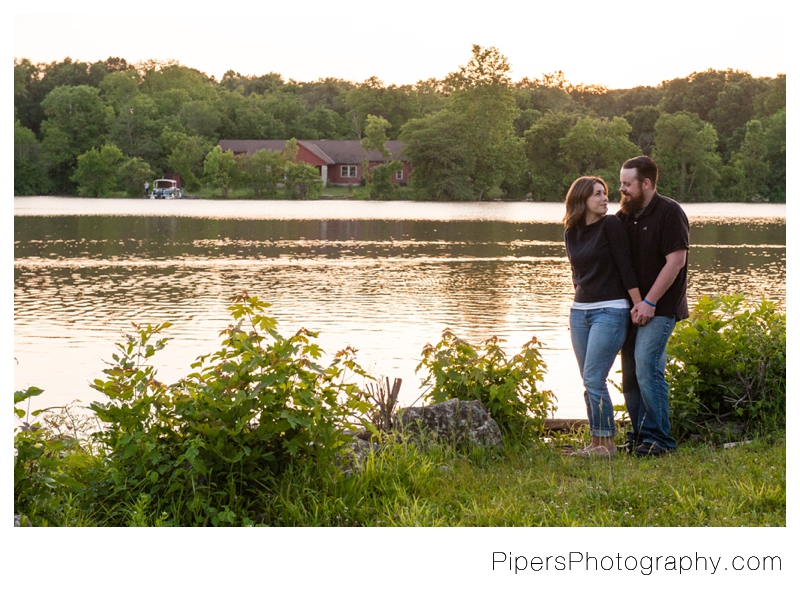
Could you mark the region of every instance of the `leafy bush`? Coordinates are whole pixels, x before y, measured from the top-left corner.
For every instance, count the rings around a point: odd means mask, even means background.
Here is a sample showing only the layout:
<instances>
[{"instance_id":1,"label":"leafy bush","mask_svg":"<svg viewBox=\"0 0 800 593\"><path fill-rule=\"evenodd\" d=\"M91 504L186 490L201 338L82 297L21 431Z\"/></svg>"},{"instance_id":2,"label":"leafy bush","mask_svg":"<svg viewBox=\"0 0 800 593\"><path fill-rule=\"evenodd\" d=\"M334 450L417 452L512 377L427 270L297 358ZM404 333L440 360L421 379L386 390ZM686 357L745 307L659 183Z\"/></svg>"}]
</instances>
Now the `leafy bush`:
<instances>
[{"instance_id":1,"label":"leafy bush","mask_svg":"<svg viewBox=\"0 0 800 593\"><path fill-rule=\"evenodd\" d=\"M520 353L509 359L500 346L502 340L494 336L476 347L459 338L449 329L445 329L441 340L436 346L426 345L422 352L422 360L416 370L426 367L428 374L422 385L432 388L426 395L426 400L438 403L450 399L479 400L487 407L504 435L514 440L535 438L542 434L547 416L556 409L554 396L550 390L538 390L537 385L544 377L546 366L539 352L540 343L535 337L523 346Z\"/></svg>"},{"instance_id":2,"label":"leafy bush","mask_svg":"<svg viewBox=\"0 0 800 593\"><path fill-rule=\"evenodd\" d=\"M673 427L677 437L698 433L706 436L724 424L735 423L743 426L746 434L761 429L785 428L786 406L786 315L776 310L776 304L765 300L755 304L747 303L743 295L700 297L690 317L677 325L668 345L667 379L669 384Z\"/></svg>"},{"instance_id":3,"label":"leafy bush","mask_svg":"<svg viewBox=\"0 0 800 593\"><path fill-rule=\"evenodd\" d=\"M171 387L155 380L155 371L147 360L166 345L166 339L156 336L170 324L141 327L117 347L114 367L105 371L106 380L97 379L93 386L108 397L108 403L94 403L91 407L106 425L96 436L106 447L108 469L106 479L111 496L108 503L120 507L119 521L123 521L123 507L135 500L137 517L150 513L159 518L165 511L185 524L239 525L253 523L248 506L268 492L275 479L293 463L304 459L323 467L341 452L351 438L346 431L355 427L351 420L369 410L356 384L347 381L347 374L366 376L354 360L355 351L349 348L338 353L326 369L316 362L324 352L310 340L318 335L303 329L287 339L276 332L276 320L261 313L270 305L244 294L229 307L235 322L222 332L223 346L216 353L200 357L193 365L195 371Z\"/></svg>"},{"instance_id":4,"label":"leafy bush","mask_svg":"<svg viewBox=\"0 0 800 593\"><path fill-rule=\"evenodd\" d=\"M61 418L54 431L42 410L37 410L29 414L16 406L42 393L38 387L30 387L24 391L17 391L14 396L15 414L21 421L21 426L14 428L14 513L25 516L36 525L56 525L65 523L65 515L69 510L66 503L71 499L70 494L80 491L84 486L75 477L80 475L86 466L92 464L92 457L85 451L78 436L66 434L60 430L66 426L65 418ZM31 423L31 416L38 420Z\"/></svg>"}]
</instances>

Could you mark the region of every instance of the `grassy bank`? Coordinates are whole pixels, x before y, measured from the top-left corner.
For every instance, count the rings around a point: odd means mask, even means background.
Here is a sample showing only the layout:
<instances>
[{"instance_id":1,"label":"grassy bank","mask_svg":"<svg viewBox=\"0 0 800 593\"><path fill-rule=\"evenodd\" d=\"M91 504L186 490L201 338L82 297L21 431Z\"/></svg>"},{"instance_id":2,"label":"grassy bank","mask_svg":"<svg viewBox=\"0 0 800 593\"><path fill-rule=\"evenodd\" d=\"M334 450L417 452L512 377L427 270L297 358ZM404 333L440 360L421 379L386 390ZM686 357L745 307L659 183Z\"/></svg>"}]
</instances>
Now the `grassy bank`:
<instances>
[{"instance_id":1,"label":"grassy bank","mask_svg":"<svg viewBox=\"0 0 800 593\"><path fill-rule=\"evenodd\" d=\"M499 452L477 451L462 454L446 447L433 447L423 451L407 445L391 445L366 459L360 470L345 476L341 468L299 464L257 495L241 502L240 507L220 509L214 524L284 526L786 526L786 449L784 436L752 440L728 449L703 445L684 445L667 457L644 459L620 455L608 460L564 456L556 443ZM112 511L103 501L101 492L94 506L81 505L81 497L63 493L58 515L30 517L34 525L89 526L117 525L140 526L212 525L211 520L193 515L190 500L166 510L144 495ZM96 461L85 460L84 471Z\"/></svg>"},{"instance_id":2,"label":"grassy bank","mask_svg":"<svg viewBox=\"0 0 800 593\"><path fill-rule=\"evenodd\" d=\"M277 320L264 314L268 304L243 292L229 307L234 323L222 332L220 350L198 358L189 376L169 386L158 381L149 359L166 346L168 339L160 336L171 324L139 326L115 347L114 364L92 386L108 398L89 406L95 415L81 418L69 409L27 413L30 398L42 392L35 387L15 393L15 412L22 425L15 432L14 484L15 512L36 525L159 526L780 526L786 525L785 315L768 302L746 307L739 296L699 300L691 319L681 324L670 343L671 415L679 449L668 456L646 459L618 455L609 460L564 456L565 446L578 447L587 442L586 428L566 435L546 432L545 420L552 409L552 394L540 386L545 370L536 339L508 358L494 337L475 347L445 329L440 343L424 347L420 367L428 370L429 403L456 399L481 401L503 434L504 448L463 450L439 444L415 445L394 431L389 382L360 387L356 380L375 381L356 363L352 347L339 351L328 366L321 365L316 333L303 329L286 338L276 331ZM380 447L359 461L353 460L352 435L366 428ZM619 440L624 438L626 420L620 419Z\"/></svg>"}]
</instances>

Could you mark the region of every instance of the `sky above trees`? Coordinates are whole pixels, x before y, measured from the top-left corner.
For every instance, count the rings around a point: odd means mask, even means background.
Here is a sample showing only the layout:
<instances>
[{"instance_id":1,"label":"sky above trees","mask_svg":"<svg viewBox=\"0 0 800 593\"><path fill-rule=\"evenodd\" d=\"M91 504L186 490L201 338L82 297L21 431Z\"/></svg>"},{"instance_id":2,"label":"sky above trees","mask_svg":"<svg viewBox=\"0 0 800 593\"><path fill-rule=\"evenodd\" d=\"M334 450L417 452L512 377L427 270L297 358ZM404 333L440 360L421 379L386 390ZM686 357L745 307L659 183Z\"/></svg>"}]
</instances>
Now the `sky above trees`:
<instances>
[{"instance_id":1,"label":"sky above trees","mask_svg":"<svg viewBox=\"0 0 800 593\"><path fill-rule=\"evenodd\" d=\"M71 13L14 14L14 57L49 63L67 58L90 62L118 55L131 63L151 59L174 60L220 79L230 69L247 76L278 72L286 79L308 81L331 77L360 82L374 75L387 84L410 84L430 78L441 78L468 60L471 44L497 47L509 59L513 81L561 70L570 82L621 88L649 85L711 68L743 70L760 77L786 73L786 41L783 28L776 25L776 16L785 13L785 2L765 0L732 10L722 3L679 0L638 9L638 19L627 2L520 3L512 0L459 4L413 0L393 4L353 0L339 3L310 0L302 3L269 3L239 2L234 10L206 12L164 11L164 2L136 2L135 12L108 14L106 5L96 2L70 3ZM40 2L36 8L60 8L55 2Z\"/></svg>"}]
</instances>

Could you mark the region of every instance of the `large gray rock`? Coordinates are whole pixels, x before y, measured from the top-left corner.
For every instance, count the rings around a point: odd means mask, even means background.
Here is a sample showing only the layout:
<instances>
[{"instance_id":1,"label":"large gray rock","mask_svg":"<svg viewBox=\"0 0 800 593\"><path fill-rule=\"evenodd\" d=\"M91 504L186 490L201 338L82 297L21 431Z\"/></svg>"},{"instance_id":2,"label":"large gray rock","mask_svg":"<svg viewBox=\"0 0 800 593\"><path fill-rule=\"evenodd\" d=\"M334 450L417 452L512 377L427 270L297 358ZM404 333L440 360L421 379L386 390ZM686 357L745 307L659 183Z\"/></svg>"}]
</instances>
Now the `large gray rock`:
<instances>
[{"instance_id":1,"label":"large gray rock","mask_svg":"<svg viewBox=\"0 0 800 593\"><path fill-rule=\"evenodd\" d=\"M502 436L498 425L492 418L487 408L479 401L464 401L453 399L437 404L426 406L404 408L399 410L397 416L398 427L405 433L416 440L424 440L428 438L458 446L470 445L487 448L502 446Z\"/></svg>"},{"instance_id":2,"label":"large gray rock","mask_svg":"<svg viewBox=\"0 0 800 593\"><path fill-rule=\"evenodd\" d=\"M14 527L33 527L30 521L27 517L19 515L14 515Z\"/></svg>"},{"instance_id":3,"label":"large gray rock","mask_svg":"<svg viewBox=\"0 0 800 593\"><path fill-rule=\"evenodd\" d=\"M352 437L348 447L342 453L340 457L340 466L345 476L349 475L363 467L364 461L370 453L374 453L378 451L380 447L377 443L369 440L369 433L365 433L356 434L350 431L344 431Z\"/></svg>"}]
</instances>

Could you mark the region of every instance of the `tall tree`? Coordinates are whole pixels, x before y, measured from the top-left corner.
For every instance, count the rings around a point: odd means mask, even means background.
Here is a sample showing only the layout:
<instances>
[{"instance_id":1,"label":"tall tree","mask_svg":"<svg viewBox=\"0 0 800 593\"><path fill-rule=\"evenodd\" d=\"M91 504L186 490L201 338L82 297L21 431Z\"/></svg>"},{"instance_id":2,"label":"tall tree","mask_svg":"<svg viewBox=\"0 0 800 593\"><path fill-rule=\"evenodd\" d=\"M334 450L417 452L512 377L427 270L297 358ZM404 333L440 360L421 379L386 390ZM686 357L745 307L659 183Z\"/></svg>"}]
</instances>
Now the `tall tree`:
<instances>
[{"instance_id":1,"label":"tall tree","mask_svg":"<svg viewBox=\"0 0 800 593\"><path fill-rule=\"evenodd\" d=\"M167 155L165 169L180 176L183 186L189 191L195 191L200 188L202 178L204 174L204 159L213 146L210 141L200 136L186 134L182 132L165 129L160 138L161 151Z\"/></svg>"},{"instance_id":2,"label":"tall tree","mask_svg":"<svg viewBox=\"0 0 800 593\"><path fill-rule=\"evenodd\" d=\"M477 198L481 199L487 191L499 186L507 176L516 175L510 166L516 160L508 157L522 149L515 135L514 124L519 112L510 83L510 63L495 47L484 48L473 44L471 60L448 77L448 83L453 89L449 109L462 115L468 127L468 136L474 160L474 166L470 176Z\"/></svg>"},{"instance_id":3,"label":"tall tree","mask_svg":"<svg viewBox=\"0 0 800 593\"><path fill-rule=\"evenodd\" d=\"M77 157L89 150L100 146L105 142L108 129L113 119L113 109L105 105L99 95L99 89L83 85L77 86L60 86L51 91L41 104L47 117L42 125L44 136L42 143L42 155L48 167L48 173L56 185L56 191L71 192L74 186L70 182L70 176L77 163Z\"/></svg>"},{"instance_id":4,"label":"tall tree","mask_svg":"<svg viewBox=\"0 0 800 593\"><path fill-rule=\"evenodd\" d=\"M615 178L621 164L626 160L639 154L639 148L628 139L632 127L622 118L616 117L611 120L591 117L583 117L577 121L570 131L560 142L560 155L570 172L567 178L563 180L565 186L569 184L578 176L595 175L611 180Z\"/></svg>"},{"instance_id":5,"label":"tall tree","mask_svg":"<svg viewBox=\"0 0 800 593\"><path fill-rule=\"evenodd\" d=\"M570 175L570 171L564 160L560 158L561 148L561 140L566 137L573 128L578 116L572 113L562 112L549 112L536 121L524 135L524 148L530 176L530 189L533 199L540 201L562 201L566 190L565 181Z\"/></svg>"},{"instance_id":6,"label":"tall tree","mask_svg":"<svg viewBox=\"0 0 800 593\"><path fill-rule=\"evenodd\" d=\"M217 145L207 154L204 164L205 179L213 186L222 189L222 198L228 198L230 189L238 185L240 178L240 170L232 151L222 151L221 147Z\"/></svg>"},{"instance_id":7,"label":"tall tree","mask_svg":"<svg viewBox=\"0 0 800 593\"><path fill-rule=\"evenodd\" d=\"M268 151L263 149L242 158L242 164L247 184L257 197L274 198L278 196L279 184L283 182L287 165L287 156L281 151Z\"/></svg>"},{"instance_id":8,"label":"tall tree","mask_svg":"<svg viewBox=\"0 0 800 593\"><path fill-rule=\"evenodd\" d=\"M404 152L414 164L414 171L409 182L417 195L424 199L448 201L453 200L471 200L474 195L470 176L475 164L475 158L469 136L468 123L464 115L447 109L407 122L403 127L400 138L405 144Z\"/></svg>"},{"instance_id":9,"label":"tall tree","mask_svg":"<svg viewBox=\"0 0 800 593\"><path fill-rule=\"evenodd\" d=\"M132 197L139 197L143 195L145 181L148 182L154 178L154 173L149 164L138 156L133 158L125 159L117 166L117 184L119 188L124 190L127 196Z\"/></svg>"},{"instance_id":10,"label":"tall tree","mask_svg":"<svg viewBox=\"0 0 800 593\"><path fill-rule=\"evenodd\" d=\"M767 157L766 135L760 120L752 120L747 123L744 138L739 150L732 156L730 164L737 173L738 183L732 190L733 197L746 201L766 201L769 190L767 184L770 174L770 169Z\"/></svg>"},{"instance_id":11,"label":"tall tree","mask_svg":"<svg viewBox=\"0 0 800 593\"><path fill-rule=\"evenodd\" d=\"M712 125L702 121L696 113L679 112L675 114L664 113L656 123L656 136L653 157L659 165L659 188L667 195L679 201L713 201L721 167L721 158L716 151L717 135Z\"/></svg>"},{"instance_id":12,"label":"tall tree","mask_svg":"<svg viewBox=\"0 0 800 593\"><path fill-rule=\"evenodd\" d=\"M39 194L47 192L48 186L44 168L41 162L39 151L39 145L33 132L21 124L18 119L14 121L14 195L18 196Z\"/></svg>"},{"instance_id":13,"label":"tall tree","mask_svg":"<svg viewBox=\"0 0 800 593\"><path fill-rule=\"evenodd\" d=\"M123 159L123 154L114 144L107 144L98 149L94 147L77 158L77 166L71 180L78 182L78 194L87 197L108 197L117 184L117 168Z\"/></svg>"},{"instance_id":14,"label":"tall tree","mask_svg":"<svg viewBox=\"0 0 800 593\"><path fill-rule=\"evenodd\" d=\"M637 106L631 111L625 113L624 117L631 127L630 140L639 147L641 154L650 155L655 138L655 125L661 114L660 110L654 106Z\"/></svg>"}]
</instances>

